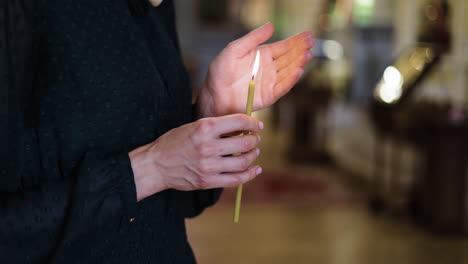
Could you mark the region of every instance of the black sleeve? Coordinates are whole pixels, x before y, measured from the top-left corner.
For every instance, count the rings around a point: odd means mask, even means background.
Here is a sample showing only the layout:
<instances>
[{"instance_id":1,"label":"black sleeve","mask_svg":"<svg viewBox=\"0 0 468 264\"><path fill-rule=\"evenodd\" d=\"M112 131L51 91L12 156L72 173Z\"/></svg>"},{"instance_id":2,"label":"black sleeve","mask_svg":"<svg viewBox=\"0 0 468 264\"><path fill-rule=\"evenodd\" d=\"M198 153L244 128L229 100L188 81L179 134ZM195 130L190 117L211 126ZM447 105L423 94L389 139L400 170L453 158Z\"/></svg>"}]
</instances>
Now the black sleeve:
<instances>
[{"instance_id":1,"label":"black sleeve","mask_svg":"<svg viewBox=\"0 0 468 264\"><path fill-rule=\"evenodd\" d=\"M1 260L8 260L14 263L25 261L29 259L47 259L53 251L59 248L70 246L82 236L104 231L118 231L126 226L135 214L136 195L128 154L123 154L107 159L99 159L93 154L88 154L83 160L73 178L56 181L45 182L32 189L13 192L1 191L0 196L0 262L7 263Z\"/></svg>"},{"instance_id":2,"label":"black sleeve","mask_svg":"<svg viewBox=\"0 0 468 264\"><path fill-rule=\"evenodd\" d=\"M99 157L97 153L86 152L73 172L62 179L41 180L32 185L25 185L22 179L29 178L45 179L41 177L31 177L32 173L44 173L35 146L24 142L31 142L34 137L34 128L26 117L25 112L35 110L27 108L32 83L29 74L33 74L34 66L35 35L33 14L35 1L23 0L3 0L0 4L0 71L1 121L0 133L1 137L0 192L0 263L21 263L33 260L46 260L53 255L54 250L65 246L69 246L81 236L85 236L98 230L111 230L118 231L126 226L135 213L137 200L134 180L128 153L120 153L107 157Z\"/></svg>"},{"instance_id":3,"label":"black sleeve","mask_svg":"<svg viewBox=\"0 0 468 264\"><path fill-rule=\"evenodd\" d=\"M207 208L215 204L219 199L222 193L223 189L213 189L209 190L199 190L188 192L186 192L186 200L191 202L190 206L185 209L185 217L191 218L199 215Z\"/></svg>"}]
</instances>

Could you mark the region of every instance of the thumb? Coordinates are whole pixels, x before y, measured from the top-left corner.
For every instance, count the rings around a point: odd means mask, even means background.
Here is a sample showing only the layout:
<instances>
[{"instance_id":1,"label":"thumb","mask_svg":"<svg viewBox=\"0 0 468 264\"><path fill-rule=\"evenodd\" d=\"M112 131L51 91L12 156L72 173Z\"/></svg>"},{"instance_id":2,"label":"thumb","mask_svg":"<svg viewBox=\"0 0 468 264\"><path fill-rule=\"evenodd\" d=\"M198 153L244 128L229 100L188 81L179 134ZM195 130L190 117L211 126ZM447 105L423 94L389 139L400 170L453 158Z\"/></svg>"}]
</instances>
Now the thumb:
<instances>
[{"instance_id":1,"label":"thumb","mask_svg":"<svg viewBox=\"0 0 468 264\"><path fill-rule=\"evenodd\" d=\"M246 35L239 39L234 41L229 44L229 48L240 57L244 56L256 47L269 39L273 35L274 31L274 27L272 23L269 22L250 32Z\"/></svg>"}]
</instances>

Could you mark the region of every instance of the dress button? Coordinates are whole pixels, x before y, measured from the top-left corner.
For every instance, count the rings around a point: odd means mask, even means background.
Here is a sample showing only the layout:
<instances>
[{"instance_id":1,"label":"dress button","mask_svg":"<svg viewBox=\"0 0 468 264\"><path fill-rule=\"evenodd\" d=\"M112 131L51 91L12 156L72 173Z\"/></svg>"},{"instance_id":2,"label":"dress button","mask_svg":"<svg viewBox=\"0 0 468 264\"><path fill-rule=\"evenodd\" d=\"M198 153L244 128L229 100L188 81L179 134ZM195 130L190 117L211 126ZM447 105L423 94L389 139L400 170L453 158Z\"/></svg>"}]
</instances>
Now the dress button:
<instances>
[{"instance_id":1,"label":"dress button","mask_svg":"<svg viewBox=\"0 0 468 264\"><path fill-rule=\"evenodd\" d=\"M131 223L133 223L136 219L137 218L132 218L128 221Z\"/></svg>"}]
</instances>

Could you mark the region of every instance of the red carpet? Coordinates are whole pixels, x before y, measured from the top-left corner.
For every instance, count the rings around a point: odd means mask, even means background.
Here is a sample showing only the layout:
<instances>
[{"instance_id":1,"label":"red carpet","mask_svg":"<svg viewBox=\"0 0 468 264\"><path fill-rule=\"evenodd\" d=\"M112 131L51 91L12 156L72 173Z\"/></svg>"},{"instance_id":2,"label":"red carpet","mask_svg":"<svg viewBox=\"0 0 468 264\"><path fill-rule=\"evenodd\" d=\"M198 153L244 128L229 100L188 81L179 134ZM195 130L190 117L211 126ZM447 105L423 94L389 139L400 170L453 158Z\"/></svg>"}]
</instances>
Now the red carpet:
<instances>
[{"instance_id":1,"label":"red carpet","mask_svg":"<svg viewBox=\"0 0 468 264\"><path fill-rule=\"evenodd\" d=\"M272 203L284 202L305 203L315 203L341 201L346 201L352 199L339 182L330 180L338 177L329 177L333 174L339 173L336 169L328 168L318 168L307 170L303 170L293 169L285 169L278 171L266 171L254 180L244 185L243 199L243 203L271 202ZM233 203L235 199L236 188L226 189L221 199L222 202L226 202Z\"/></svg>"}]
</instances>

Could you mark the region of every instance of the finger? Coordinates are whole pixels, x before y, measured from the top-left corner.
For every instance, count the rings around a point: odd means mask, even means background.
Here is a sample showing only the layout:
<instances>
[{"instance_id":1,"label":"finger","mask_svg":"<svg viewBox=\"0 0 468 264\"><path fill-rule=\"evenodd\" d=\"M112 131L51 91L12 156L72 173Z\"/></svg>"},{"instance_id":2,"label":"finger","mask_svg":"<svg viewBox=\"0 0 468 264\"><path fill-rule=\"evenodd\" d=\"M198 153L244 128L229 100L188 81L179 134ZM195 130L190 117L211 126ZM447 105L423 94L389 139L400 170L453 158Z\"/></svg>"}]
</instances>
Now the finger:
<instances>
[{"instance_id":1,"label":"finger","mask_svg":"<svg viewBox=\"0 0 468 264\"><path fill-rule=\"evenodd\" d=\"M291 88L295 85L302 75L303 75L304 71L302 68L294 68L296 69L292 69L290 74L289 74L283 79L276 84L274 88L274 93L276 98L279 98L283 96L288 92L289 92Z\"/></svg>"},{"instance_id":2,"label":"finger","mask_svg":"<svg viewBox=\"0 0 468 264\"><path fill-rule=\"evenodd\" d=\"M239 155L235 155L224 157L219 157L216 164L219 164L219 171L224 173L239 172L244 171L250 167L254 163L258 156L259 156L260 152L259 148L254 148L247 152Z\"/></svg>"},{"instance_id":3,"label":"finger","mask_svg":"<svg viewBox=\"0 0 468 264\"><path fill-rule=\"evenodd\" d=\"M260 142L261 140L259 135L251 134L247 135L239 136L234 137L218 139L217 145L219 146L216 153L220 156L238 153L242 153L250 151L256 147Z\"/></svg>"},{"instance_id":4,"label":"finger","mask_svg":"<svg viewBox=\"0 0 468 264\"><path fill-rule=\"evenodd\" d=\"M262 173L262 168L257 165L253 166L247 170L242 172L230 173L224 173L214 176L212 176L206 179L207 185L209 188L206 189L214 188L235 187L241 184L243 184L253 179L257 176Z\"/></svg>"},{"instance_id":5,"label":"finger","mask_svg":"<svg viewBox=\"0 0 468 264\"><path fill-rule=\"evenodd\" d=\"M288 62L284 61L283 61L286 65L279 69L280 65L278 65L277 81L280 82L284 79L288 77L295 72L297 68L301 68L305 66L311 59L313 54L309 51L308 51L303 52L298 54L293 58L289 58ZM278 62L278 64L281 63L281 62ZM287 55L283 56L284 57Z\"/></svg>"},{"instance_id":6,"label":"finger","mask_svg":"<svg viewBox=\"0 0 468 264\"><path fill-rule=\"evenodd\" d=\"M244 171L249 168L259 155L260 151L258 148L256 148L242 154L222 157L221 156L215 157L217 158L206 159L200 162L197 166L197 171L205 175L209 175L223 173L239 172Z\"/></svg>"},{"instance_id":7,"label":"finger","mask_svg":"<svg viewBox=\"0 0 468 264\"><path fill-rule=\"evenodd\" d=\"M274 31L274 27L272 23L266 23L266 24L250 32L246 35L239 39L229 44L228 47L230 49L240 57L242 57L249 53L253 49L259 45L266 41L272 36Z\"/></svg>"},{"instance_id":8,"label":"finger","mask_svg":"<svg viewBox=\"0 0 468 264\"><path fill-rule=\"evenodd\" d=\"M237 131L251 131L255 133L261 131L264 127L263 123L256 119L247 115L243 114L232 114L232 115L210 118L200 119L198 122L197 120L199 133L210 136L210 138L218 138L223 135Z\"/></svg>"},{"instance_id":9,"label":"finger","mask_svg":"<svg viewBox=\"0 0 468 264\"><path fill-rule=\"evenodd\" d=\"M280 57L275 60L275 63L277 67L277 71L279 71L288 66L292 64L302 67L303 66L312 58L312 54L310 50L309 49L305 49L301 47L298 47L293 49L286 54Z\"/></svg>"},{"instance_id":10,"label":"finger","mask_svg":"<svg viewBox=\"0 0 468 264\"><path fill-rule=\"evenodd\" d=\"M274 58L277 58L285 54L289 50L296 46L303 46L309 48L309 49L313 47L314 43L314 41L313 36L311 32L305 31L307 32L302 32L291 37L287 39L270 44L267 45L271 50Z\"/></svg>"}]
</instances>

